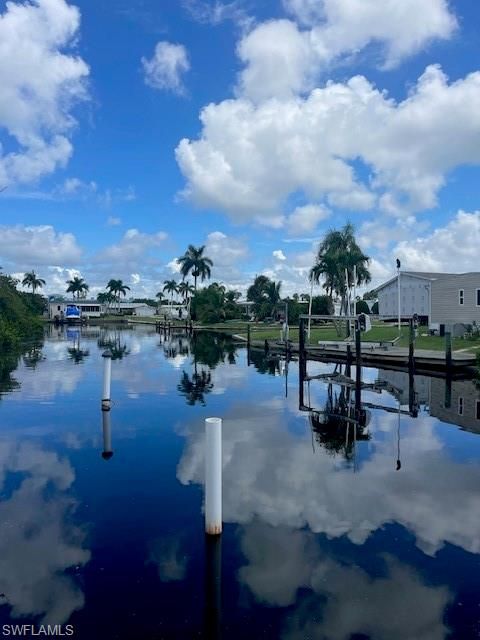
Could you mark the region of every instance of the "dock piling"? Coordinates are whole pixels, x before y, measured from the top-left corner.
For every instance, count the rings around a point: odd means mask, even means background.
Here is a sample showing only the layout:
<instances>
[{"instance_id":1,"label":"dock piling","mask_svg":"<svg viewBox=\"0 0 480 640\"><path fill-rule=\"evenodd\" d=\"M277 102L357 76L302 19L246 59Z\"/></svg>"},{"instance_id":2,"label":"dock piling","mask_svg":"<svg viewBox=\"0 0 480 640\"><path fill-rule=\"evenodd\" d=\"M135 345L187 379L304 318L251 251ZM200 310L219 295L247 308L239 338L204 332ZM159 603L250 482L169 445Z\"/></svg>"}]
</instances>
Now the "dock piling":
<instances>
[{"instance_id":1,"label":"dock piling","mask_svg":"<svg viewBox=\"0 0 480 640\"><path fill-rule=\"evenodd\" d=\"M415 328L413 319L410 319L409 324L409 361L408 359L409 371L414 371L415 365L414 353L415 341Z\"/></svg>"},{"instance_id":2,"label":"dock piling","mask_svg":"<svg viewBox=\"0 0 480 640\"><path fill-rule=\"evenodd\" d=\"M451 332L449 331L445 333L446 357L446 366L447 370L451 370L452 368L452 341Z\"/></svg>"},{"instance_id":3,"label":"dock piling","mask_svg":"<svg viewBox=\"0 0 480 640\"><path fill-rule=\"evenodd\" d=\"M356 374L355 397L355 405L356 415L359 416L361 409L361 390L362 368L361 338L361 333L358 318L355 322L355 343L356 365Z\"/></svg>"},{"instance_id":4,"label":"dock piling","mask_svg":"<svg viewBox=\"0 0 480 640\"><path fill-rule=\"evenodd\" d=\"M205 420L205 432L206 430L205 451L205 522L206 534L211 535L218 535L222 533L222 418L211 417Z\"/></svg>"}]
</instances>

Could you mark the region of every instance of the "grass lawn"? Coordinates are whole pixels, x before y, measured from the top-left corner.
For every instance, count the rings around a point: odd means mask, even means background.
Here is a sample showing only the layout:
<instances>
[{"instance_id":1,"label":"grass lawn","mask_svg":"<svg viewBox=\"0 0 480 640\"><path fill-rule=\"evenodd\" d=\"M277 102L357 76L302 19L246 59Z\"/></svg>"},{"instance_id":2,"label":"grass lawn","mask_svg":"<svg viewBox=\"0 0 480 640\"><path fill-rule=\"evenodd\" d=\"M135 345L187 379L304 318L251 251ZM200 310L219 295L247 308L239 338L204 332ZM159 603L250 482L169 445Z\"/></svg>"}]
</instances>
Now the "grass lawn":
<instances>
[{"instance_id":1,"label":"grass lawn","mask_svg":"<svg viewBox=\"0 0 480 640\"><path fill-rule=\"evenodd\" d=\"M398 337L398 330L395 325L379 323L373 325L370 331L362 334L362 342L374 342L391 341ZM279 324L269 325L260 323L251 325L251 340L276 340L280 339L281 326ZM426 333L426 327L421 327L415 343L415 349L436 350L440 351L445 350L445 338L420 334ZM335 328L331 325L312 327L311 333L310 344L315 345L320 341L343 341L343 337L337 335ZM247 338L247 322L239 320L233 320L228 322L213 324L207 327L213 331L223 331ZM453 351L464 350L476 354L480 353L480 339L474 340L467 340L460 338L454 338L452 343ZM162 320L157 316L150 317L128 317L129 322L154 323ZM408 327L402 327L402 333L400 340L396 342L396 346L409 347L409 336ZM289 338L294 342L298 342L298 327L290 327ZM184 321L172 321L174 325L184 326Z\"/></svg>"},{"instance_id":2,"label":"grass lawn","mask_svg":"<svg viewBox=\"0 0 480 640\"><path fill-rule=\"evenodd\" d=\"M398 335L398 328L392 325L378 324L372 326L372 329L366 333L362 333L362 342L378 342L394 340ZM437 336L420 335L427 331L422 327L415 342L415 349L434 350L445 351L445 338ZM310 344L317 344L321 340L330 341L342 341L343 337L338 337L335 328L331 326L312 328L311 333ZM480 353L480 339L474 340L468 340L461 338L454 338L452 342L453 351L464 350L473 353ZM252 339L279 339L280 335L280 326L275 326L259 331L252 330ZM396 346L405 347L409 347L409 333L407 327L402 327L402 334L400 338L396 343ZM292 341L298 342L298 328L290 328L289 336ZM246 332L239 334L246 337Z\"/></svg>"}]
</instances>

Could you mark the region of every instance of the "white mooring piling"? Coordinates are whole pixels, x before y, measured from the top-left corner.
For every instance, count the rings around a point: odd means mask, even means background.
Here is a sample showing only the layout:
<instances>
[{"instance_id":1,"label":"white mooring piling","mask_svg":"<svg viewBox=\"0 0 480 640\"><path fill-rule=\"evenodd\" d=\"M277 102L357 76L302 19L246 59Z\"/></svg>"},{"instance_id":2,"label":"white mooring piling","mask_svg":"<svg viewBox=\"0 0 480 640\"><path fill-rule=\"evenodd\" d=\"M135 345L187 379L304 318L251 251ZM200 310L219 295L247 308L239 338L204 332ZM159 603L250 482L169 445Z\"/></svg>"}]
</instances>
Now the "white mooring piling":
<instances>
[{"instance_id":1,"label":"white mooring piling","mask_svg":"<svg viewBox=\"0 0 480 640\"><path fill-rule=\"evenodd\" d=\"M222 533L222 419L213 417L205 419L205 430L206 434L205 451L205 522L206 534L213 535L218 535Z\"/></svg>"},{"instance_id":2,"label":"white mooring piling","mask_svg":"<svg viewBox=\"0 0 480 640\"><path fill-rule=\"evenodd\" d=\"M109 411L111 407L111 354L107 352L103 354L104 362L103 385L102 402L101 400L102 410L105 411Z\"/></svg>"}]
</instances>

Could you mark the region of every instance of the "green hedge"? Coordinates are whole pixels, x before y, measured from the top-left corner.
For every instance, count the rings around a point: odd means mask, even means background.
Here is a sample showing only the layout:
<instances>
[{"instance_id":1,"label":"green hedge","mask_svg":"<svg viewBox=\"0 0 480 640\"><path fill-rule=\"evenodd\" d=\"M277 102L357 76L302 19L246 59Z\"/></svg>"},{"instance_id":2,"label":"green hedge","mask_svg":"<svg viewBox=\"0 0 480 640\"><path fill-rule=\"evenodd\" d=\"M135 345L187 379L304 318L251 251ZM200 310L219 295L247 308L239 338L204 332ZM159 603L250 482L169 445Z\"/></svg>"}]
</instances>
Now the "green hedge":
<instances>
[{"instance_id":1,"label":"green hedge","mask_svg":"<svg viewBox=\"0 0 480 640\"><path fill-rule=\"evenodd\" d=\"M3 349L18 345L20 341L30 338L37 338L42 330L41 316L45 304L41 296L19 292L16 288L16 281L7 275L0 275L0 348Z\"/></svg>"}]
</instances>

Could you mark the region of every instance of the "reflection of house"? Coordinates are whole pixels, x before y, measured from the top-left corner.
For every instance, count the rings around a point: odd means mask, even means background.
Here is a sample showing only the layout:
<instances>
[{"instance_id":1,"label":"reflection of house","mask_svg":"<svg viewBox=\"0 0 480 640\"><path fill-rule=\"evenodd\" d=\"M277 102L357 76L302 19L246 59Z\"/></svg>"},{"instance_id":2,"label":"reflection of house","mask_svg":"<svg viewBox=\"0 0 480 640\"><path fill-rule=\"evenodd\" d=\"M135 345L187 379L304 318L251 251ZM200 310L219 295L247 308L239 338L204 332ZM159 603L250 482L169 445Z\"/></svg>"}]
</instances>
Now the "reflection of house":
<instances>
[{"instance_id":1,"label":"reflection of house","mask_svg":"<svg viewBox=\"0 0 480 640\"><path fill-rule=\"evenodd\" d=\"M104 304L102 304L95 300L82 299L78 300L49 300L48 315L49 319L53 320L57 315L60 320L65 314L67 305L75 305L80 308L82 317L92 318L99 317L107 313L117 313L119 310L122 315L151 316L155 314L155 309L144 303L123 302L112 304L108 307Z\"/></svg>"},{"instance_id":2,"label":"reflection of house","mask_svg":"<svg viewBox=\"0 0 480 640\"><path fill-rule=\"evenodd\" d=\"M416 314L425 322L432 326L445 325L452 326L456 324L471 325L474 321L480 324L480 272L458 274L434 273L421 272L400 272L400 311L402 317L410 317ZM391 318L398 318L398 276L381 285L377 290L379 301L379 314L384 317ZM464 332L464 328L459 328L460 333Z\"/></svg>"},{"instance_id":3,"label":"reflection of house","mask_svg":"<svg viewBox=\"0 0 480 640\"><path fill-rule=\"evenodd\" d=\"M428 406L430 415L446 423L457 425L466 430L473 432L480 433L480 392L472 380L451 381L451 393L445 379L422 376L415 376L415 390L419 404ZM393 394L403 406L409 403L409 380L408 373L379 370L378 375L379 380L388 382L399 391Z\"/></svg>"},{"instance_id":4,"label":"reflection of house","mask_svg":"<svg viewBox=\"0 0 480 640\"><path fill-rule=\"evenodd\" d=\"M430 379L431 388L430 399L430 414L443 422L451 423L457 425L466 430L473 432L480 433L480 390L476 389L474 382L470 380L458 381L453 381L452 384L449 407L446 404L446 384L445 380L439 379Z\"/></svg>"},{"instance_id":5,"label":"reflection of house","mask_svg":"<svg viewBox=\"0 0 480 640\"><path fill-rule=\"evenodd\" d=\"M387 382L395 388L394 395L401 405L409 405L409 373L401 371L378 370L378 380ZM415 390L417 403L421 405L428 404L430 395L430 378L423 376L415 376Z\"/></svg>"}]
</instances>

